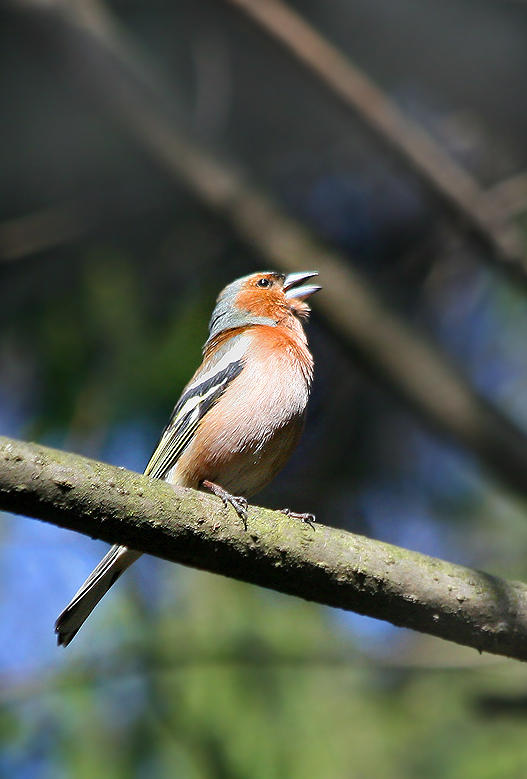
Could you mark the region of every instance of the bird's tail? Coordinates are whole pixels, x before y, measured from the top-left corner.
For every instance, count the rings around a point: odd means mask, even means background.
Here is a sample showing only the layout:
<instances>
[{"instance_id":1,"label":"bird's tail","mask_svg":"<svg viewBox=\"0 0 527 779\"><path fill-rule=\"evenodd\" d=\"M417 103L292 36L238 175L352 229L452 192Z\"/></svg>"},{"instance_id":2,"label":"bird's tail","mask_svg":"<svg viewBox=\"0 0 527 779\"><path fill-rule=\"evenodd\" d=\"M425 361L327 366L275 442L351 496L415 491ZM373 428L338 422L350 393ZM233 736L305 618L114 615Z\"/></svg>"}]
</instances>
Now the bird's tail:
<instances>
[{"instance_id":1,"label":"bird's tail","mask_svg":"<svg viewBox=\"0 0 527 779\"><path fill-rule=\"evenodd\" d=\"M58 645L67 646L101 599L123 572L136 560L141 556L141 552L131 550L124 546L114 545L93 571L60 615L55 623Z\"/></svg>"}]
</instances>

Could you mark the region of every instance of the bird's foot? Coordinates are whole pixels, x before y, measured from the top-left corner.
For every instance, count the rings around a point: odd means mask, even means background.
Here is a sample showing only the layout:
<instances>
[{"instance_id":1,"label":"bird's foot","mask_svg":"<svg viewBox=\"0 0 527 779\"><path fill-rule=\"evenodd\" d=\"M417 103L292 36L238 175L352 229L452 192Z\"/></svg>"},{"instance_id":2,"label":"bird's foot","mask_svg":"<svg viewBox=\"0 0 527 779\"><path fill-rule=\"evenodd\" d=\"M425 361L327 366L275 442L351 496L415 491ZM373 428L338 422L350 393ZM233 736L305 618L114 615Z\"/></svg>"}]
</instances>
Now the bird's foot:
<instances>
[{"instance_id":1,"label":"bird's foot","mask_svg":"<svg viewBox=\"0 0 527 779\"><path fill-rule=\"evenodd\" d=\"M208 480L203 480L202 485L211 492L222 500L226 508L230 505L234 508L236 512L243 522L245 530L247 530L247 512L248 502L244 497L232 495L220 486Z\"/></svg>"},{"instance_id":2,"label":"bird's foot","mask_svg":"<svg viewBox=\"0 0 527 779\"><path fill-rule=\"evenodd\" d=\"M304 523L309 525L314 531L315 525L316 519L314 514L308 513L302 513L294 512L286 508L281 510L281 513L284 513L285 515L294 519L297 519Z\"/></svg>"}]
</instances>

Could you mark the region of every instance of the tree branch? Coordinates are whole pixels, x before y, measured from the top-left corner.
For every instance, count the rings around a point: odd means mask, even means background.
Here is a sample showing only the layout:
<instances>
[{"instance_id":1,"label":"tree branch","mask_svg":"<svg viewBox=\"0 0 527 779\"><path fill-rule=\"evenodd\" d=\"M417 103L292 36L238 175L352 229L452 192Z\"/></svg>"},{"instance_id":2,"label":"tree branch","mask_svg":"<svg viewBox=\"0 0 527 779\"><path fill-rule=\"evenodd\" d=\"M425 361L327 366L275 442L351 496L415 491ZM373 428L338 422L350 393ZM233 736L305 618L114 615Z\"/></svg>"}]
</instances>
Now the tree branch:
<instances>
[{"instance_id":1,"label":"tree branch","mask_svg":"<svg viewBox=\"0 0 527 779\"><path fill-rule=\"evenodd\" d=\"M224 508L218 498L184 488L173 488L161 481L61 451L0 436L0 508L33 517L113 543L118 542L165 559L238 579L330 606L351 610L485 651L522 660L527 660L527 586L321 525L312 528L277 512L250 506L247 532L233 511Z\"/></svg>"},{"instance_id":2,"label":"tree branch","mask_svg":"<svg viewBox=\"0 0 527 779\"><path fill-rule=\"evenodd\" d=\"M365 124L407 165L418 174L421 181L454 217L460 218L468 229L490 253L494 260L505 260L522 273L524 283L527 270L527 259L523 251L520 233L507 217L511 215L503 207L497 192L483 190L475 178L458 164L424 129L414 122L376 85L334 46L330 43L302 17L280 0L224 0L245 13L258 28L269 36L307 69L345 107L354 111Z\"/></svg>"},{"instance_id":3,"label":"tree branch","mask_svg":"<svg viewBox=\"0 0 527 779\"><path fill-rule=\"evenodd\" d=\"M16 261L36 253L52 249L93 234L117 221L137 217L155 210L159 205L159 200L153 192L141 190L137 195L130 196L126 187L114 187L110 194L86 195L74 201L62 202L32 211L26 214L0 222L0 263Z\"/></svg>"},{"instance_id":4,"label":"tree branch","mask_svg":"<svg viewBox=\"0 0 527 779\"><path fill-rule=\"evenodd\" d=\"M502 212L511 218L523 215L527 212L527 173L523 171L511 177L501 181L496 184L485 193L485 197L490 196L494 202L499 201L501 205Z\"/></svg>"}]
</instances>

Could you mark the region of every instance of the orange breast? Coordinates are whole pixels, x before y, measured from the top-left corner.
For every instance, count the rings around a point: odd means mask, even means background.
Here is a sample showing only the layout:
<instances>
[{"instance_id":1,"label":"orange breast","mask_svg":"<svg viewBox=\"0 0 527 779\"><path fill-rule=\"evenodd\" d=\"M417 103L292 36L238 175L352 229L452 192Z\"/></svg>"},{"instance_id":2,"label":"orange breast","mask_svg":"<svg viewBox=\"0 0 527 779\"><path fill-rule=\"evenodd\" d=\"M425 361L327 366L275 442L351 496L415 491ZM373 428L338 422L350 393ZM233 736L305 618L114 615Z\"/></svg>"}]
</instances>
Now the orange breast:
<instances>
[{"instance_id":1,"label":"orange breast","mask_svg":"<svg viewBox=\"0 0 527 779\"><path fill-rule=\"evenodd\" d=\"M243 370L212 409L203 418L193 441L185 451L175 467L174 480L196 489L205 478L215 482L233 494L251 496L263 488L286 462L299 440L303 427L312 374L312 360L304 338L287 328L255 327L250 329L252 344Z\"/></svg>"}]
</instances>

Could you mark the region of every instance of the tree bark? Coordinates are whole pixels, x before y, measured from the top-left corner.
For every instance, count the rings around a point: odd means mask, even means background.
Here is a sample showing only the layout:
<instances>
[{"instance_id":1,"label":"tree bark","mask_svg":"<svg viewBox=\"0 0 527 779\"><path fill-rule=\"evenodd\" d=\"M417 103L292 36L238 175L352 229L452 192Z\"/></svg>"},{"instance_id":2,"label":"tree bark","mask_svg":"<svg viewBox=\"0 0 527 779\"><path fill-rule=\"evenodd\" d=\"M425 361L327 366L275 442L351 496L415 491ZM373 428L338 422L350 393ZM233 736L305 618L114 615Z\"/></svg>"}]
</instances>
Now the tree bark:
<instances>
[{"instance_id":1,"label":"tree bark","mask_svg":"<svg viewBox=\"0 0 527 779\"><path fill-rule=\"evenodd\" d=\"M166 483L69 453L0 436L0 508L39 519L112 543L118 542L153 555L321 603L389 621L395 625L410 628L477 649L522 660L527 660L527 585L511 581L319 524L313 528L281 513L250 506L247 531L234 511L212 496L189 489L169 487Z\"/></svg>"}]
</instances>

